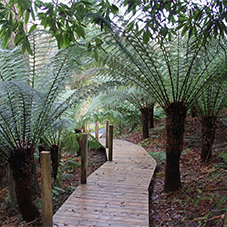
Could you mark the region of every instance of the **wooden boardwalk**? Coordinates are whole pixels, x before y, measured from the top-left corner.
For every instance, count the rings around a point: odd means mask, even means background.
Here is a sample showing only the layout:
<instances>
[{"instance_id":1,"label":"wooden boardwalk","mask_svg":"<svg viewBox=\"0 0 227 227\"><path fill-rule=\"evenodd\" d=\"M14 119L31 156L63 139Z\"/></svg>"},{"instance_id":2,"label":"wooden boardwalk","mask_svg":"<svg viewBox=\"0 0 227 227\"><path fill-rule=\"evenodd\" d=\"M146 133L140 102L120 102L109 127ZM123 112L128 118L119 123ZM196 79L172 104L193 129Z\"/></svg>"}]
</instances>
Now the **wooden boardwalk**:
<instances>
[{"instance_id":1,"label":"wooden boardwalk","mask_svg":"<svg viewBox=\"0 0 227 227\"><path fill-rule=\"evenodd\" d=\"M65 226L84 226L96 226L100 227L107 226L120 226L124 227L135 226L149 226L148 188L156 166L156 162L143 148L126 141L114 140L113 153L113 162L107 162L89 176L86 185L80 185L72 194L62 206L55 214L53 218L54 226L64 227Z\"/></svg>"}]
</instances>

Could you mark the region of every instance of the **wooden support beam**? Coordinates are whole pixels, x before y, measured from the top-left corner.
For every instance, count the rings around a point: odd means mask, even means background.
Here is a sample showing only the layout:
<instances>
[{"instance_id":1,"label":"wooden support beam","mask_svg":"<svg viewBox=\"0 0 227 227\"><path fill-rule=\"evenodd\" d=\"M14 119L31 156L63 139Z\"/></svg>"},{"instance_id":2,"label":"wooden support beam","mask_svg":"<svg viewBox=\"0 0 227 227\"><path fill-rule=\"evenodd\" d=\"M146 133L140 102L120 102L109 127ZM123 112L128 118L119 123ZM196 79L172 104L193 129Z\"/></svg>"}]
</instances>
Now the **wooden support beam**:
<instances>
[{"instance_id":1,"label":"wooden support beam","mask_svg":"<svg viewBox=\"0 0 227 227\"><path fill-rule=\"evenodd\" d=\"M42 218L43 226L53 226L53 222L52 215L53 217L52 204L52 196L51 177L51 166L50 161L51 163L50 152L48 151L42 151L41 154L41 179L42 185L41 183L42 191L41 189L42 207Z\"/></svg>"},{"instance_id":2,"label":"wooden support beam","mask_svg":"<svg viewBox=\"0 0 227 227\"><path fill-rule=\"evenodd\" d=\"M81 184L86 184L87 182L87 161L88 145L88 134L83 133L82 136L82 141L81 158Z\"/></svg>"},{"instance_id":3,"label":"wooden support beam","mask_svg":"<svg viewBox=\"0 0 227 227\"><path fill-rule=\"evenodd\" d=\"M107 120L106 123L106 148L108 148L108 144L109 140L108 142L109 138L109 120Z\"/></svg>"},{"instance_id":4,"label":"wooden support beam","mask_svg":"<svg viewBox=\"0 0 227 227\"><path fill-rule=\"evenodd\" d=\"M113 159L113 125L109 125L109 142L108 143L109 153L108 158L109 156L109 161L112 161Z\"/></svg>"},{"instance_id":5,"label":"wooden support beam","mask_svg":"<svg viewBox=\"0 0 227 227\"><path fill-rule=\"evenodd\" d=\"M99 139L99 122L97 122L99 121L95 122L95 137L98 141Z\"/></svg>"}]
</instances>

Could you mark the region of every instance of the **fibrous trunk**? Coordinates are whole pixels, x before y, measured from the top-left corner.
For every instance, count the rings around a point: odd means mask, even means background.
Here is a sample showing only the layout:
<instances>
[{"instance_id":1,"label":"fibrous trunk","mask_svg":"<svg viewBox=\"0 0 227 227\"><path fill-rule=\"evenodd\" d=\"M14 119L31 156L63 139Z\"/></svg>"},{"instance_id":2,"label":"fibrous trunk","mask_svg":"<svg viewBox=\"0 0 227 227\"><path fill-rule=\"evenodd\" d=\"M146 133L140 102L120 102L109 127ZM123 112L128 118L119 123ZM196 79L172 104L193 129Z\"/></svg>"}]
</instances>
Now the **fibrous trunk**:
<instances>
[{"instance_id":1,"label":"fibrous trunk","mask_svg":"<svg viewBox=\"0 0 227 227\"><path fill-rule=\"evenodd\" d=\"M216 119L218 119L214 116L203 116L200 121L201 121L202 126L201 131L201 145L202 143L201 157L202 161L207 162L210 160L212 153L212 146L214 141L216 128Z\"/></svg>"},{"instance_id":2,"label":"fibrous trunk","mask_svg":"<svg viewBox=\"0 0 227 227\"><path fill-rule=\"evenodd\" d=\"M149 126L150 128L154 128L154 103L153 105L149 107Z\"/></svg>"},{"instance_id":3,"label":"fibrous trunk","mask_svg":"<svg viewBox=\"0 0 227 227\"><path fill-rule=\"evenodd\" d=\"M198 111L196 105L194 105L196 104L192 105L190 111L191 109L191 114L192 118L194 118L198 116Z\"/></svg>"},{"instance_id":4,"label":"fibrous trunk","mask_svg":"<svg viewBox=\"0 0 227 227\"><path fill-rule=\"evenodd\" d=\"M34 147L27 146L24 148L20 148L16 147L11 153L9 160L10 168L12 171L13 176L15 183L15 190L19 208L22 215L22 216L26 222L30 222L34 220L40 216L40 213L38 209L32 200L32 164L33 156L35 149Z\"/></svg>"},{"instance_id":5,"label":"fibrous trunk","mask_svg":"<svg viewBox=\"0 0 227 227\"><path fill-rule=\"evenodd\" d=\"M147 107L142 107L141 109L141 113L142 117L141 115L142 127L142 139L145 139L149 138L149 108Z\"/></svg>"},{"instance_id":6,"label":"fibrous trunk","mask_svg":"<svg viewBox=\"0 0 227 227\"><path fill-rule=\"evenodd\" d=\"M52 144L50 148L51 156L52 166L53 176L56 181L57 174L58 172L59 160L58 155L59 157L59 146L54 144Z\"/></svg>"},{"instance_id":7,"label":"fibrous trunk","mask_svg":"<svg viewBox=\"0 0 227 227\"><path fill-rule=\"evenodd\" d=\"M80 156L81 154L82 145L81 136L78 136L77 139L77 143L78 141L79 148L77 152L77 156ZM83 132L81 130L76 128L75 130L75 134Z\"/></svg>"},{"instance_id":8,"label":"fibrous trunk","mask_svg":"<svg viewBox=\"0 0 227 227\"><path fill-rule=\"evenodd\" d=\"M181 187L180 172L180 158L181 152L183 148L183 138L185 123L185 119L187 111L187 109L183 102L176 102L171 104L165 108L166 120L166 159L165 176L165 180L164 191L167 192L174 191L180 188Z\"/></svg>"}]
</instances>

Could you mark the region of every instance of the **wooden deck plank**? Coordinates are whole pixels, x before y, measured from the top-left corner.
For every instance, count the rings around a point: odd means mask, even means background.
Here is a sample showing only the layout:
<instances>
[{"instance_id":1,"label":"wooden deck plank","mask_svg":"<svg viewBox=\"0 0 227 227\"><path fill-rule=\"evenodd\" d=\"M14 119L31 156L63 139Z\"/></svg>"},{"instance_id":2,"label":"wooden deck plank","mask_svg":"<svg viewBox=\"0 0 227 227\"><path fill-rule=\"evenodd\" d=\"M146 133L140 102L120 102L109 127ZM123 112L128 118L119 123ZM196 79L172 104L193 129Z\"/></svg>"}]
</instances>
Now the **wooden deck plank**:
<instances>
[{"instance_id":1,"label":"wooden deck plank","mask_svg":"<svg viewBox=\"0 0 227 227\"><path fill-rule=\"evenodd\" d=\"M152 178L156 165L155 161L143 148L125 141L114 140L113 153L113 162L107 162L88 177L86 185L80 185L54 215L53 220L54 224L60 227L67 226L97 226L101 227L110 226L122 227L149 226L148 194L148 187Z\"/></svg>"}]
</instances>

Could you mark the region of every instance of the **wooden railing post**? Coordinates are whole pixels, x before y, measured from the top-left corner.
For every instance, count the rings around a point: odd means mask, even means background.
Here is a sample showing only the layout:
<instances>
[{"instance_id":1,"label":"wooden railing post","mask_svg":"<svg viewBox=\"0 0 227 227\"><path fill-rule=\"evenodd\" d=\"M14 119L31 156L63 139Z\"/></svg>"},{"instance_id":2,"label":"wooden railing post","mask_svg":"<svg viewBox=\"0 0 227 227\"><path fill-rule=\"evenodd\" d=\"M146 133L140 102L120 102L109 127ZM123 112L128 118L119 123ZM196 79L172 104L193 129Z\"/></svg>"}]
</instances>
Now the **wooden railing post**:
<instances>
[{"instance_id":1,"label":"wooden railing post","mask_svg":"<svg viewBox=\"0 0 227 227\"><path fill-rule=\"evenodd\" d=\"M83 132L82 137L82 141L81 158L81 184L86 184L87 182L87 161L88 145L88 134L84 134Z\"/></svg>"},{"instance_id":2,"label":"wooden railing post","mask_svg":"<svg viewBox=\"0 0 227 227\"><path fill-rule=\"evenodd\" d=\"M109 142L108 143L109 153L108 157L109 155L109 161L112 161L113 159L113 125L109 125Z\"/></svg>"},{"instance_id":3,"label":"wooden railing post","mask_svg":"<svg viewBox=\"0 0 227 227\"><path fill-rule=\"evenodd\" d=\"M42 151L41 154L41 179L42 185L41 183L42 191L41 195L42 201L42 218L43 226L53 226L53 221L52 217L53 213L52 208L52 197L51 178L51 167L50 160L51 160L49 151Z\"/></svg>"},{"instance_id":4,"label":"wooden railing post","mask_svg":"<svg viewBox=\"0 0 227 227\"><path fill-rule=\"evenodd\" d=\"M107 120L106 123L106 148L110 147L108 145L109 140L108 142L109 138L109 120Z\"/></svg>"},{"instance_id":5,"label":"wooden railing post","mask_svg":"<svg viewBox=\"0 0 227 227\"><path fill-rule=\"evenodd\" d=\"M95 123L95 137L98 141L99 139L99 123L97 120Z\"/></svg>"}]
</instances>

